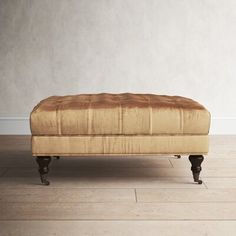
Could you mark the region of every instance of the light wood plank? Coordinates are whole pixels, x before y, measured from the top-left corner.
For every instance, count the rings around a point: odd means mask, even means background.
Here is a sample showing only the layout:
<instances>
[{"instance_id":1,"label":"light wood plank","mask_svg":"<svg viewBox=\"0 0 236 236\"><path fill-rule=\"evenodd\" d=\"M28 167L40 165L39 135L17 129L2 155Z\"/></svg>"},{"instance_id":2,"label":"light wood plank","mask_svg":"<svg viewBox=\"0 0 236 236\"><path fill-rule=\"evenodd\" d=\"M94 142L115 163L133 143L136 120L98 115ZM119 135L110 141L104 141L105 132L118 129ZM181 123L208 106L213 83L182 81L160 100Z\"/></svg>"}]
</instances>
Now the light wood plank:
<instances>
[{"instance_id":1,"label":"light wood plank","mask_svg":"<svg viewBox=\"0 0 236 236\"><path fill-rule=\"evenodd\" d=\"M19 236L34 235L40 236L51 235L63 236L67 235L74 236L82 235L111 236L131 236L129 235L148 236L158 235L165 236L201 236L203 235L212 236L236 235L236 222L234 221L184 221L13 221L0 221L1 235L15 235Z\"/></svg>"},{"instance_id":2,"label":"light wood plank","mask_svg":"<svg viewBox=\"0 0 236 236\"><path fill-rule=\"evenodd\" d=\"M0 219L3 220L76 220L145 220L194 220L236 220L236 203L126 203L121 203L117 204L111 203L82 203L78 204L70 203L53 203L5 203L0 205Z\"/></svg>"},{"instance_id":3,"label":"light wood plank","mask_svg":"<svg viewBox=\"0 0 236 236\"><path fill-rule=\"evenodd\" d=\"M3 151L10 151L14 150L21 151L29 151L30 149L31 140L31 136L29 135L0 135L0 150Z\"/></svg>"},{"instance_id":4,"label":"light wood plank","mask_svg":"<svg viewBox=\"0 0 236 236\"><path fill-rule=\"evenodd\" d=\"M236 202L236 189L225 189L224 191L217 189L212 190L206 189L152 189L136 189L137 199L138 202Z\"/></svg>"},{"instance_id":5,"label":"light wood plank","mask_svg":"<svg viewBox=\"0 0 236 236\"><path fill-rule=\"evenodd\" d=\"M204 184L208 187L206 188L213 189L235 189L236 187L236 178L225 178L221 177L223 178L205 178L204 180Z\"/></svg>"},{"instance_id":6,"label":"light wood plank","mask_svg":"<svg viewBox=\"0 0 236 236\"><path fill-rule=\"evenodd\" d=\"M210 136L210 153L209 151L210 157L214 158L217 156L221 156L225 158L229 158L227 157L234 158L236 154L235 144L236 142L236 135L213 135L215 136Z\"/></svg>"},{"instance_id":7,"label":"light wood plank","mask_svg":"<svg viewBox=\"0 0 236 236\"><path fill-rule=\"evenodd\" d=\"M70 188L72 189L64 188L59 188L55 189L51 188L28 188L23 190L19 188L9 188L3 189L0 193L0 204L8 202L48 202L46 203L53 202L72 202L76 203L87 202L136 202L134 189L78 189Z\"/></svg>"},{"instance_id":8,"label":"light wood plank","mask_svg":"<svg viewBox=\"0 0 236 236\"><path fill-rule=\"evenodd\" d=\"M52 184L46 188L40 184L36 163L32 160L30 152L30 141L29 137L10 136L6 139L0 139L0 174L6 172L4 176L0 177L0 185L3 201L0 205L0 216L10 220L19 219L42 220L45 216L47 220L58 219L62 227L59 232L70 232L63 223L71 219L84 221L80 222L75 221L72 223L84 223L86 218L92 221L93 217L108 227L103 230L92 231L93 220L84 233L91 231L96 235L105 235L104 231L109 235L115 235L111 228L116 228L113 224L109 231L109 223L112 219L119 220L138 220L139 227L125 225L136 221L125 221L123 232L121 224L117 226L123 236L126 231L129 235L141 233L154 235L161 230L162 225L154 226L144 226L145 222L152 222L151 219L160 220L153 223L164 223L162 232L184 235L204 234L211 235L226 235L235 234L235 223L236 206L234 200L236 185L235 170L236 136L217 136L211 137L211 145L210 152L203 163L203 170L201 174L205 184L201 185L193 184L189 161L185 155L179 160L172 157L147 157L114 157L114 159L107 157L100 159L96 157L73 157L52 162L49 178ZM136 188L137 203L134 202L133 188ZM182 221L177 221L176 227L172 224L176 219ZM38 221L32 230L37 230ZM39 229L35 235L41 235ZM204 218L203 222L195 222ZM120 188L124 191L119 195ZM211 220L220 220L215 223ZM172 220L166 223L166 219ZM222 225L229 222L229 225ZM23 228L22 235L25 235ZM78 228L83 227L79 224ZM47 197L43 199L43 195Z\"/></svg>"},{"instance_id":9,"label":"light wood plank","mask_svg":"<svg viewBox=\"0 0 236 236\"><path fill-rule=\"evenodd\" d=\"M46 188L189 188L194 189L205 188L205 184L199 185L193 183L192 177L188 178L156 178L134 177L50 177L51 184ZM11 177L4 177L0 178L0 187L3 188L45 188L45 186L42 186L38 175L34 177L17 177L19 178Z\"/></svg>"},{"instance_id":10,"label":"light wood plank","mask_svg":"<svg viewBox=\"0 0 236 236\"><path fill-rule=\"evenodd\" d=\"M31 158L33 157L21 156L18 157L14 156L10 156L4 155L4 158L0 158L0 168L20 168L24 167L23 168L27 167L34 168L36 167L36 163L34 159Z\"/></svg>"}]
</instances>

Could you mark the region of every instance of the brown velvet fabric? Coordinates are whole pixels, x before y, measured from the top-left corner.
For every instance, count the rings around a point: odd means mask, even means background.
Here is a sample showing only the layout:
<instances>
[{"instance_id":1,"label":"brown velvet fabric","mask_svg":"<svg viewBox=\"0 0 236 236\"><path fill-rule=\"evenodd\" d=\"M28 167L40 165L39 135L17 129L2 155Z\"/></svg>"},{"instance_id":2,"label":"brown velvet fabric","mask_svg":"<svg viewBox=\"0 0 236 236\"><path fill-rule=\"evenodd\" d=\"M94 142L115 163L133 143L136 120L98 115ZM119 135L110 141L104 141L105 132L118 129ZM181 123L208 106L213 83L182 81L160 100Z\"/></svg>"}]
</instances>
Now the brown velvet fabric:
<instances>
[{"instance_id":1,"label":"brown velvet fabric","mask_svg":"<svg viewBox=\"0 0 236 236\"><path fill-rule=\"evenodd\" d=\"M33 135L121 135L155 135L198 134L203 135L208 134L210 125L210 113L199 103L188 98L177 96L172 96L149 94L134 94L130 93L114 94L103 93L101 94L87 94L64 96L52 96L40 102L33 110L30 117L31 131Z\"/></svg>"},{"instance_id":2,"label":"brown velvet fabric","mask_svg":"<svg viewBox=\"0 0 236 236\"><path fill-rule=\"evenodd\" d=\"M59 156L98 155L145 155L168 154L202 155L208 153L208 135L165 135L167 136L159 135L83 135L77 136L32 136L32 152L33 156Z\"/></svg>"},{"instance_id":3,"label":"brown velvet fabric","mask_svg":"<svg viewBox=\"0 0 236 236\"><path fill-rule=\"evenodd\" d=\"M119 94L103 93L98 94L85 94L62 96L52 96L48 98L43 100L35 107L33 111L34 111L40 108L46 111L52 111L56 108L61 110L72 109L78 110L79 109L85 109L94 108L92 109L109 108L122 107L133 108L137 107L142 108L146 107L157 108L168 108L196 110L205 110L204 106L195 101L191 99L179 96L173 96L150 94L143 94L123 93Z\"/></svg>"}]
</instances>

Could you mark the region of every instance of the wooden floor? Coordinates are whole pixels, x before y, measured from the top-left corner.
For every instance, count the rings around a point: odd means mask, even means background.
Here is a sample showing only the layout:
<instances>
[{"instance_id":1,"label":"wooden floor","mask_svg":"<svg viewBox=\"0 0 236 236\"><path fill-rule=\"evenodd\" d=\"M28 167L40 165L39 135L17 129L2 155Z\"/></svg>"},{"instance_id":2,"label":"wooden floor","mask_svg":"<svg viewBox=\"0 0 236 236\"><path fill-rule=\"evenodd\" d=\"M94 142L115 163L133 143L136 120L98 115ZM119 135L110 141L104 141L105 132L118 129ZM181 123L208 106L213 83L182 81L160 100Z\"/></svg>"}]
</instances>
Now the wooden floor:
<instances>
[{"instance_id":1,"label":"wooden floor","mask_svg":"<svg viewBox=\"0 0 236 236\"><path fill-rule=\"evenodd\" d=\"M111 235L162 235L189 235L193 236L206 235L236 235L236 136L211 136L211 149L209 154L202 165L203 169L201 176L204 181L202 185L194 184L190 168L190 163L185 155L180 160L172 156L162 157L135 156L131 157L63 157L59 160L53 160L49 177L51 186L41 186L39 179L36 162L30 153L30 136L0 136L0 235L25 235L61 235L65 236L86 235L104 236Z\"/></svg>"}]
</instances>

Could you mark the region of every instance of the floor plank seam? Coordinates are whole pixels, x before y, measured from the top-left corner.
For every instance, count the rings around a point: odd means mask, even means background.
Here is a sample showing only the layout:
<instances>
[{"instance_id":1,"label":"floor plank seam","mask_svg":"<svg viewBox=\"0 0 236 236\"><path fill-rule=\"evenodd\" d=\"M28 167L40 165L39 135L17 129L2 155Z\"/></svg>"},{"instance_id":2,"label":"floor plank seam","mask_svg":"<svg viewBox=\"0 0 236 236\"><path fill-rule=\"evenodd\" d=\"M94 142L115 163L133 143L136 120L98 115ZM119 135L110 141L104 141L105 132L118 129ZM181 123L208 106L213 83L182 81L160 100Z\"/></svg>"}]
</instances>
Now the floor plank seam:
<instances>
[{"instance_id":1,"label":"floor plank seam","mask_svg":"<svg viewBox=\"0 0 236 236\"><path fill-rule=\"evenodd\" d=\"M204 185L206 189L209 189L206 183L204 182L206 181L203 181L203 185Z\"/></svg>"},{"instance_id":2,"label":"floor plank seam","mask_svg":"<svg viewBox=\"0 0 236 236\"><path fill-rule=\"evenodd\" d=\"M171 160L170 159L169 157L168 159L169 161L171 166L172 166L173 169L174 167L174 166Z\"/></svg>"},{"instance_id":3,"label":"floor plank seam","mask_svg":"<svg viewBox=\"0 0 236 236\"><path fill-rule=\"evenodd\" d=\"M135 197L135 202L137 203L138 202L137 199L137 193L136 189L134 189Z\"/></svg>"}]
</instances>

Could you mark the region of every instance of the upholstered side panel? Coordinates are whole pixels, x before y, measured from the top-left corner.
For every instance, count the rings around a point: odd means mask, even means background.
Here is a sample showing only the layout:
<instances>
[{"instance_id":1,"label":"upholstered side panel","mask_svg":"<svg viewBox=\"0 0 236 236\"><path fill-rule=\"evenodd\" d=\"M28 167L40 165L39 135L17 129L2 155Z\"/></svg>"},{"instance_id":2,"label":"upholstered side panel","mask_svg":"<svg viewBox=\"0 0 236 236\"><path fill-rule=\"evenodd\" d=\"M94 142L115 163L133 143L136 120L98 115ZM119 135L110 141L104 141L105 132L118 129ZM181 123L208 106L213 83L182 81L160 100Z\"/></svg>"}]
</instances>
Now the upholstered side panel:
<instances>
[{"instance_id":1,"label":"upholstered side panel","mask_svg":"<svg viewBox=\"0 0 236 236\"><path fill-rule=\"evenodd\" d=\"M183 135L179 136L175 135L170 136L140 135L109 135L103 136L95 135L81 135L79 136L32 136L32 153L34 156L60 155L66 156L81 155L117 155L158 154L206 154L208 151L208 135Z\"/></svg>"}]
</instances>

